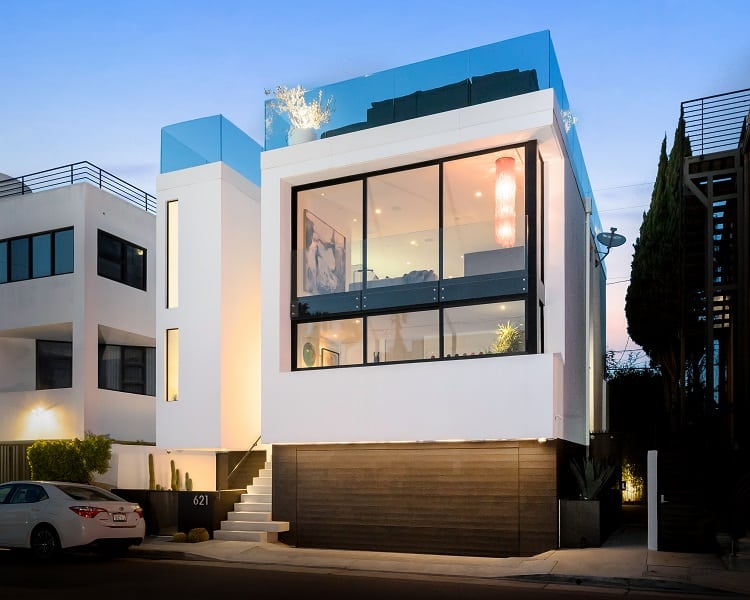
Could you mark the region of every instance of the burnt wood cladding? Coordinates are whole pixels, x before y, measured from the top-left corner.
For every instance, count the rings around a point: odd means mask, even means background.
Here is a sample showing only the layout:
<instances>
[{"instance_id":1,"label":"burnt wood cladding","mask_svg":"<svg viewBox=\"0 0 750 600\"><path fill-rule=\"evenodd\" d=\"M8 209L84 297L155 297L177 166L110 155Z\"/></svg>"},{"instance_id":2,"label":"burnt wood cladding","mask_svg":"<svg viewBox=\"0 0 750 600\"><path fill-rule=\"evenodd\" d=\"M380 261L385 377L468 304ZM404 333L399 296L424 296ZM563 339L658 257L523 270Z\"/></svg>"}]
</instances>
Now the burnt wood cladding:
<instances>
[{"instance_id":1,"label":"burnt wood cladding","mask_svg":"<svg viewBox=\"0 0 750 600\"><path fill-rule=\"evenodd\" d=\"M498 442L305 445L274 445L273 450L273 519L290 521L290 531L280 535L280 540L293 546L496 557L533 555L557 546L558 446L557 442Z\"/></svg>"}]
</instances>

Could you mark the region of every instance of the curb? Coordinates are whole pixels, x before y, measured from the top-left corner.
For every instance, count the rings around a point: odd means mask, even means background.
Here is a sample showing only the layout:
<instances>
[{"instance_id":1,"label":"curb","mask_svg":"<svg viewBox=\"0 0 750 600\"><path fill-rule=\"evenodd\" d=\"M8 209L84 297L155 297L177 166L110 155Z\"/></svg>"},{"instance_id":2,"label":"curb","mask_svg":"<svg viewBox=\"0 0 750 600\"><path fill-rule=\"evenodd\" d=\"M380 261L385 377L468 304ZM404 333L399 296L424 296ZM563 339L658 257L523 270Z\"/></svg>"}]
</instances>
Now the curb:
<instances>
[{"instance_id":1,"label":"curb","mask_svg":"<svg viewBox=\"0 0 750 600\"><path fill-rule=\"evenodd\" d=\"M504 579L530 583L544 583L567 584L573 586L592 586L625 589L629 591L649 591L668 592L684 594L707 595L727 597L746 597L739 593L687 583L683 583L660 579L609 577L580 576L545 574L505 576Z\"/></svg>"}]
</instances>

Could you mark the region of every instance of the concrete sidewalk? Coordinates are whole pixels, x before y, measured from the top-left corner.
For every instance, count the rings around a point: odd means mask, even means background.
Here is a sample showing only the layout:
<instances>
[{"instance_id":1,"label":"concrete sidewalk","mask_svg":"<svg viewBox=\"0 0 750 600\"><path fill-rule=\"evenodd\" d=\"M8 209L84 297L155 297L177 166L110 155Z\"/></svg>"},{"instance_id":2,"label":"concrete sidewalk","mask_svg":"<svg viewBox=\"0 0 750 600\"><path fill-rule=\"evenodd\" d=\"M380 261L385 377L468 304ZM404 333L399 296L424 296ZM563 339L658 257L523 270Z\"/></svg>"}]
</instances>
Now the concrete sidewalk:
<instances>
[{"instance_id":1,"label":"concrete sidewalk","mask_svg":"<svg viewBox=\"0 0 750 600\"><path fill-rule=\"evenodd\" d=\"M639 526L626 526L615 532L601 548L551 550L535 556L522 558L493 558L297 548L280 543L262 543L212 540L193 544L172 542L170 537L148 537L140 547L131 548L130 555L148 558L205 560L244 564L267 568L295 570L319 570L399 577L427 576L482 580L507 579L547 585L572 585L601 586L623 590L656 591L712 596L750 596L750 571L736 570L716 555L648 551L646 543L646 529Z\"/></svg>"}]
</instances>

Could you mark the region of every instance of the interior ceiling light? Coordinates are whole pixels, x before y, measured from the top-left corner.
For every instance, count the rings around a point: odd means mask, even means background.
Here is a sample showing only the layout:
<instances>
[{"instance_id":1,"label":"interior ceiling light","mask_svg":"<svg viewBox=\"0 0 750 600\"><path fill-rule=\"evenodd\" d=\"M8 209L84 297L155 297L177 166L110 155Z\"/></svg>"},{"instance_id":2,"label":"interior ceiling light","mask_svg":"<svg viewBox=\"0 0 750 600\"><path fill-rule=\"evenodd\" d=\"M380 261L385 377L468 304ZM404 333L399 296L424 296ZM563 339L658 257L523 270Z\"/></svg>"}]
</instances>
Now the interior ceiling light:
<instances>
[{"instance_id":1,"label":"interior ceiling light","mask_svg":"<svg viewBox=\"0 0 750 600\"><path fill-rule=\"evenodd\" d=\"M513 247L516 242L516 219L515 206L516 192L515 159L511 157L501 157L496 160L495 165L495 217L494 226L496 243L505 248Z\"/></svg>"}]
</instances>

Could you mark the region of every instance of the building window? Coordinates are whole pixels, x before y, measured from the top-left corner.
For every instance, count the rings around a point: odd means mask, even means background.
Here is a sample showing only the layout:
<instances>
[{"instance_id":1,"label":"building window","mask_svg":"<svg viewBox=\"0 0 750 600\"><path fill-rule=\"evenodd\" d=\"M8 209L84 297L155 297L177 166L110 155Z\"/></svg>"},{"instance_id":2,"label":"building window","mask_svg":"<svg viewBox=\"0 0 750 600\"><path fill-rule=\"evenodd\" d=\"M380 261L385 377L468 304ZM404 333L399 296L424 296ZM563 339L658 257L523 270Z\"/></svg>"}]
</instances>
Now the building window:
<instances>
[{"instance_id":1,"label":"building window","mask_svg":"<svg viewBox=\"0 0 750 600\"><path fill-rule=\"evenodd\" d=\"M72 342L36 340L36 377L38 390L64 388L72 388Z\"/></svg>"},{"instance_id":2,"label":"building window","mask_svg":"<svg viewBox=\"0 0 750 600\"><path fill-rule=\"evenodd\" d=\"M98 229L98 253L97 257L98 275L146 291L146 250L129 242Z\"/></svg>"},{"instance_id":3,"label":"building window","mask_svg":"<svg viewBox=\"0 0 750 600\"><path fill-rule=\"evenodd\" d=\"M166 401L174 401L178 400L178 394L179 390L178 386L179 364L179 329L167 329L166 334Z\"/></svg>"},{"instance_id":4,"label":"building window","mask_svg":"<svg viewBox=\"0 0 750 600\"><path fill-rule=\"evenodd\" d=\"M521 301L509 301L445 308L443 315L443 345L445 357L459 357L501 354L523 353L526 347L525 330L525 303Z\"/></svg>"},{"instance_id":5,"label":"building window","mask_svg":"<svg viewBox=\"0 0 750 600\"><path fill-rule=\"evenodd\" d=\"M167 308L173 308L178 306L178 201L169 201L167 204L167 296Z\"/></svg>"},{"instance_id":6,"label":"building window","mask_svg":"<svg viewBox=\"0 0 750 600\"><path fill-rule=\"evenodd\" d=\"M295 325L293 369L402 361L426 360L537 351L537 318L535 285L537 268L536 230L540 199L536 142L516 145L389 170L293 188L293 297L290 316ZM326 362L320 353L323 347L337 352Z\"/></svg>"},{"instance_id":7,"label":"building window","mask_svg":"<svg viewBox=\"0 0 750 600\"><path fill-rule=\"evenodd\" d=\"M73 228L69 228L61 230L33 234L0 241L0 283L6 283L69 273L73 272Z\"/></svg>"},{"instance_id":8,"label":"building window","mask_svg":"<svg viewBox=\"0 0 750 600\"><path fill-rule=\"evenodd\" d=\"M155 348L150 347L126 346L103 344L99 344L99 388L130 393L155 396Z\"/></svg>"}]
</instances>

